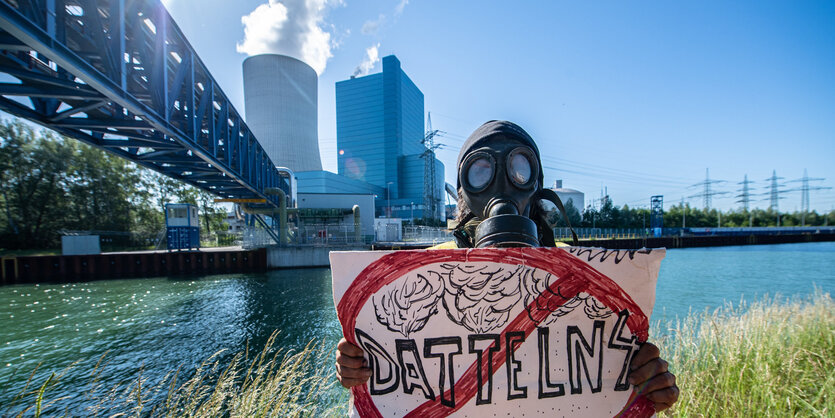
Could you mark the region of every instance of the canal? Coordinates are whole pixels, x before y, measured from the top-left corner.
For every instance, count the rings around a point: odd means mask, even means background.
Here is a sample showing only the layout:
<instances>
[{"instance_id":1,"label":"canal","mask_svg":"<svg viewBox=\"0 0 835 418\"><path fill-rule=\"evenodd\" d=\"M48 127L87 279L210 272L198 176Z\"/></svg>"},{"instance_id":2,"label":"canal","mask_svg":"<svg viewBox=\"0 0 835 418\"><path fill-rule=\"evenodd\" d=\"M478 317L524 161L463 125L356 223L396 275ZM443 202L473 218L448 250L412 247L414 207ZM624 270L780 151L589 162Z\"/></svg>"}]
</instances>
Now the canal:
<instances>
[{"instance_id":1,"label":"canal","mask_svg":"<svg viewBox=\"0 0 835 418\"><path fill-rule=\"evenodd\" d=\"M100 379L106 385L131 380L141 367L149 383L176 369L191 370L216 352L224 349L226 358L248 347L261 347L274 330L280 330L276 345L299 350L313 338L323 339L335 345L341 334L333 306L328 269L274 270L261 274L115 280L65 284L0 286L0 405L9 404L35 369L33 381L41 384L49 375L77 362L52 394L69 396L60 405L74 415L83 413L86 401L78 392L89 379L89 373L104 352L108 363ZM757 246L698 248L669 250L661 268L653 320L671 319L688 313L776 294L786 297L809 295L817 287L826 292L835 293L835 242Z\"/></svg>"}]
</instances>

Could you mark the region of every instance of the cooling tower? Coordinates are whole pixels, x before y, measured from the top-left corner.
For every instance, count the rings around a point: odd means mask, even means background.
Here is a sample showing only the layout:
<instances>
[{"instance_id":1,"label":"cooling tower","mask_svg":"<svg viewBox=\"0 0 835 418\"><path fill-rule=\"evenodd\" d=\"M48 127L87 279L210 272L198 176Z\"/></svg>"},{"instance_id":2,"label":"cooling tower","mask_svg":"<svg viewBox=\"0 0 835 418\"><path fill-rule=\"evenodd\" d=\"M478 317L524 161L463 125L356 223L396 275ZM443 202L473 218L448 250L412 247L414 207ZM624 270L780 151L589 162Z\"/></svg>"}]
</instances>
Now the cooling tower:
<instances>
[{"instance_id":1,"label":"cooling tower","mask_svg":"<svg viewBox=\"0 0 835 418\"><path fill-rule=\"evenodd\" d=\"M271 54L248 57L243 64L243 70L246 122L275 165L287 167L296 172L307 171L322 171L322 166L319 151L317 125L317 74L311 67L299 60L287 56Z\"/></svg>"}]
</instances>

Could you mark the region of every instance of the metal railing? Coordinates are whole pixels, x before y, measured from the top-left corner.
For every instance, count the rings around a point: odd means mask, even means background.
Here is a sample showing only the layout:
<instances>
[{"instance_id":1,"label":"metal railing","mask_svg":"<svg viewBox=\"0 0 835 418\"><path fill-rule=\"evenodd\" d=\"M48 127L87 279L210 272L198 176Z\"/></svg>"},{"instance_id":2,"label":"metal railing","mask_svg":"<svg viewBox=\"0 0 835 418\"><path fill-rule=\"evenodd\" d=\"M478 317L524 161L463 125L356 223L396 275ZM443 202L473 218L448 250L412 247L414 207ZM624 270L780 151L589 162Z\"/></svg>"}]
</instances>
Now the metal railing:
<instances>
[{"instance_id":1,"label":"metal railing","mask_svg":"<svg viewBox=\"0 0 835 418\"><path fill-rule=\"evenodd\" d=\"M366 245L372 242L373 236L360 235L357 239L353 225L304 225L300 227L289 227L286 245L325 246L356 245ZM242 241L243 248L248 249L277 245L269 232L260 227L246 227L243 232Z\"/></svg>"},{"instance_id":2,"label":"metal railing","mask_svg":"<svg viewBox=\"0 0 835 418\"><path fill-rule=\"evenodd\" d=\"M599 228L573 228L579 239L619 239L642 238L653 236L650 228L641 229ZM571 233L569 228L554 228L554 235L556 240L571 239Z\"/></svg>"},{"instance_id":3,"label":"metal railing","mask_svg":"<svg viewBox=\"0 0 835 418\"><path fill-rule=\"evenodd\" d=\"M452 231L447 229L434 227L420 226L404 226L403 229L402 242L431 243L435 244L452 240Z\"/></svg>"}]
</instances>

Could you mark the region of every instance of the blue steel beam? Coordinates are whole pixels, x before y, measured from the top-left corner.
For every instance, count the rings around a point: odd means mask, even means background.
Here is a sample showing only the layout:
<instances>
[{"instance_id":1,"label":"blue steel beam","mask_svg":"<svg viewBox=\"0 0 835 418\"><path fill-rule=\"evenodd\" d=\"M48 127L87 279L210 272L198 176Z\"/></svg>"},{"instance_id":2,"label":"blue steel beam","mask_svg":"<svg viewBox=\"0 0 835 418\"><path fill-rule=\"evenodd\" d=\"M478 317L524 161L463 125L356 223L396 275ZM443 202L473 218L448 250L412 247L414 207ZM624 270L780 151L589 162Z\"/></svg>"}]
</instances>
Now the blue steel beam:
<instances>
[{"instance_id":1,"label":"blue steel beam","mask_svg":"<svg viewBox=\"0 0 835 418\"><path fill-rule=\"evenodd\" d=\"M0 0L0 72L7 76L0 84L0 109L44 126L225 198L261 198L276 206L278 197L264 193L265 188L278 187L289 193L289 188L258 142L163 6L158 0Z\"/></svg>"}]
</instances>

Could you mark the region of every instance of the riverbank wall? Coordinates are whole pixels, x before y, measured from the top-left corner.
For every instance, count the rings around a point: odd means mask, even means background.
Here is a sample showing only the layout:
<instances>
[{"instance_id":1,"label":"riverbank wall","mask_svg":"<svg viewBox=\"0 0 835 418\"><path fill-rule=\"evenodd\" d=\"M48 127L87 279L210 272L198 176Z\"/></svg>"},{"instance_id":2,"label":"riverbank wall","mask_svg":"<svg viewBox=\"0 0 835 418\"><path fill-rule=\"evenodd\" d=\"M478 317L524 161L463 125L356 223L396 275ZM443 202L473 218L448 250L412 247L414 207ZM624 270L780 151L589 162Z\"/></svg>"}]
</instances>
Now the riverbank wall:
<instances>
[{"instance_id":1,"label":"riverbank wall","mask_svg":"<svg viewBox=\"0 0 835 418\"><path fill-rule=\"evenodd\" d=\"M668 248L714 247L719 246L762 245L790 243L816 242L835 241L835 233L805 233L801 234L750 235L725 236L721 235L705 236L679 236L638 238L622 239L580 240L580 246L599 247L610 249Z\"/></svg>"},{"instance_id":2,"label":"riverbank wall","mask_svg":"<svg viewBox=\"0 0 835 418\"><path fill-rule=\"evenodd\" d=\"M110 279L197 274L211 274L265 272L268 268L266 249L247 250L231 249L168 252L162 251L128 252L80 255L31 256L3 257L0 261L0 285L28 283L55 282L72 282Z\"/></svg>"},{"instance_id":3,"label":"riverbank wall","mask_svg":"<svg viewBox=\"0 0 835 418\"><path fill-rule=\"evenodd\" d=\"M255 273L282 268L329 267L329 251L369 251L369 246L344 247L324 247L318 246L284 247L273 246L254 250L230 249L216 249L195 251L169 252L164 251L111 253L92 255L72 255L1 257L0 262L0 285L54 282L73 282L109 279L188 275L202 275L232 273ZM675 248L705 247L835 241L835 233L805 233L798 234L732 236L682 236L585 240L579 240L580 246L612 249ZM428 248L431 244L393 243L377 243L370 250L403 250Z\"/></svg>"},{"instance_id":4,"label":"riverbank wall","mask_svg":"<svg viewBox=\"0 0 835 418\"><path fill-rule=\"evenodd\" d=\"M286 268L327 267L330 265L329 256L330 251L366 251L371 248L366 245L346 246L291 246L283 247L275 246L267 247L267 265L269 269Z\"/></svg>"},{"instance_id":5,"label":"riverbank wall","mask_svg":"<svg viewBox=\"0 0 835 418\"><path fill-rule=\"evenodd\" d=\"M580 239L579 246L588 247L598 247L610 249L670 248L681 248L750 245L761 245L791 243L835 241L835 233L804 233L800 234L748 235L725 236L721 235L693 236L688 235L659 237L631 238ZM432 246L432 244L420 243L375 243L371 249L378 250L397 250L424 249ZM566 238L562 241L570 245L572 240Z\"/></svg>"}]
</instances>

